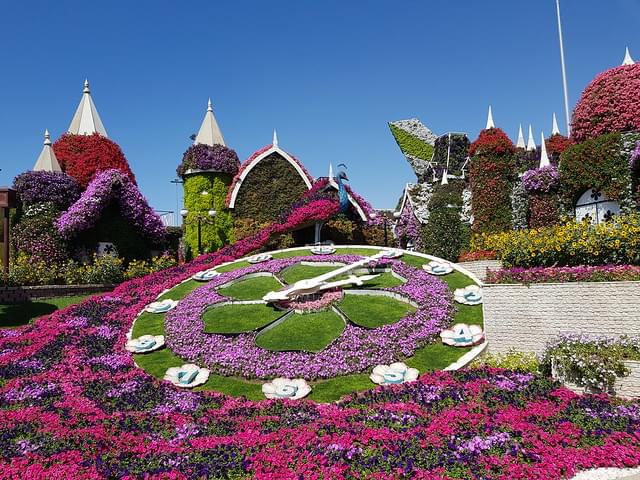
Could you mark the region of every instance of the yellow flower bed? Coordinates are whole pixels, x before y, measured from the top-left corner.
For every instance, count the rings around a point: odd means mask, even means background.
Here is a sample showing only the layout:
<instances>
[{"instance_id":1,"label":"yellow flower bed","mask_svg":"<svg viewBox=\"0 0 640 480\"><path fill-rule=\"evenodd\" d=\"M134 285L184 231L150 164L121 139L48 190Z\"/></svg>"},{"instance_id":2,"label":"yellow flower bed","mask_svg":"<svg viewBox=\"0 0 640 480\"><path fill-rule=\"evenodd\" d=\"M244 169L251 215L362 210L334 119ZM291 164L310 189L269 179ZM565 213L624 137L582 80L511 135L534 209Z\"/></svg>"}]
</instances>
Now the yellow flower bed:
<instances>
[{"instance_id":1,"label":"yellow flower bed","mask_svg":"<svg viewBox=\"0 0 640 480\"><path fill-rule=\"evenodd\" d=\"M495 251L499 259L508 267L559 266L617 264L640 264L640 214L616 216L613 221L597 225L592 225L586 222L571 221L563 225L534 229L511 231L494 234L478 234L472 240L472 251L485 250Z\"/></svg>"}]
</instances>

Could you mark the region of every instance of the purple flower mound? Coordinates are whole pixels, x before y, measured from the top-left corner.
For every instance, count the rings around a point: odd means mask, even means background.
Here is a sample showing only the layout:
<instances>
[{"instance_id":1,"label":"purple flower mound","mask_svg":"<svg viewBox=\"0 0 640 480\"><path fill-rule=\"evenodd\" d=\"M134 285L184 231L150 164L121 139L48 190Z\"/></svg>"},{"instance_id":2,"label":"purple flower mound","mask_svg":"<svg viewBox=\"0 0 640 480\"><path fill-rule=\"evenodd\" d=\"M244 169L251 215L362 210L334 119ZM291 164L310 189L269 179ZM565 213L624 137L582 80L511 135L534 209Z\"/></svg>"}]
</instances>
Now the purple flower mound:
<instances>
[{"instance_id":1,"label":"purple flower mound","mask_svg":"<svg viewBox=\"0 0 640 480\"><path fill-rule=\"evenodd\" d=\"M204 333L204 326L201 315L207 306L229 300L215 291L218 286L251 273L260 272L278 273L287 267L302 261L320 262L327 261L347 263L356 261L362 257L350 255L333 255L319 259L315 256L273 260L220 275L181 300L177 307L165 315L165 338L167 346L178 356L186 360L206 366L215 373L228 376L235 375L247 378L300 377L308 380L331 377L364 371L378 364L389 364L403 357L412 356L416 349L432 341L450 322L454 312L447 284L423 271L394 260L384 261L400 276L407 279L407 283L387 290L406 296L418 304L418 310L393 324L373 329L367 329L348 324L340 337L319 353L293 352L273 352L258 347L255 342L257 333L253 332L230 336Z\"/></svg>"},{"instance_id":2,"label":"purple flower mound","mask_svg":"<svg viewBox=\"0 0 640 480\"><path fill-rule=\"evenodd\" d=\"M98 173L87 187L78 201L59 217L55 224L61 236L66 239L72 238L95 225L105 207L112 201L116 201L120 208L121 214L132 223L135 228L153 243L160 243L164 240L166 230L160 218L151 208L134 183L124 174L115 168Z\"/></svg>"},{"instance_id":3,"label":"purple flower mound","mask_svg":"<svg viewBox=\"0 0 640 480\"><path fill-rule=\"evenodd\" d=\"M187 170L212 170L233 175L237 173L240 167L240 162L236 152L223 145L215 145L211 146L203 144L196 144L189 147L183 156L182 162L176 170L178 175L183 176Z\"/></svg>"},{"instance_id":4,"label":"purple flower mound","mask_svg":"<svg viewBox=\"0 0 640 480\"><path fill-rule=\"evenodd\" d=\"M58 209L64 210L72 204L80 197L81 189L80 185L70 176L62 172L32 171L28 171L17 176L14 180L13 188L17 191L20 198L25 205L32 205L38 203L52 202Z\"/></svg>"},{"instance_id":5,"label":"purple flower mound","mask_svg":"<svg viewBox=\"0 0 640 480\"><path fill-rule=\"evenodd\" d=\"M556 190L559 186L560 182L559 175L557 167L552 165L530 170L525 172L522 178L523 186L528 193L549 193Z\"/></svg>"}]
</instances>

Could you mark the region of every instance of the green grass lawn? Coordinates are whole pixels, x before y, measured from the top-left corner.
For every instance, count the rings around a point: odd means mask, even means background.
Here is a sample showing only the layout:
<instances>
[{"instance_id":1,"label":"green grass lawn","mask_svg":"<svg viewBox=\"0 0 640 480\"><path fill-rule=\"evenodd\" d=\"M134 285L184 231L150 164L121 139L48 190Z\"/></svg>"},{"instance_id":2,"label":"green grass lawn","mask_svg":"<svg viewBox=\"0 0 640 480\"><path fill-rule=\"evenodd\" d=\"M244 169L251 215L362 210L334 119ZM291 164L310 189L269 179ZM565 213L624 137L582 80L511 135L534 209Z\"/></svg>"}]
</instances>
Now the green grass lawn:
<instances>
[{"instance_id":1,"label":"green grass lawn","mask_svg":"<svg viewBox=\"0 0 640 480\"><path fill-rule=\"evenodd\" d=\"M336 270L339 267L322 265L315 266L299 264L296 264L284 270L281 278L288 284L293 284L297 281L314 277Z\"/></svg>"},{"instance_id":2,"label":"green grass lawn","mask_svg":"<svg viewBox=\"0 0 640 480\"><path fill-rule=\"evenodd\" d=\"M286 313L264 304L245 304L243 305L226 305L219 307L210 308L204 312L202 318L204 322L204 330L206 333L227 334L247 332L252 331L265 326L271 323Z\"/></svg>"},{"instance_id":3,"label":"green grass lawn","mask_svg":"<svg viewBox=\"0 0 640 480\"><path fill-rule=\"evenodd\" d=\"M333 311L324 311L315 313L303 314L293 314L278 325L260 333L256 339L256 344L262 348L273 351L283 351L300 350L312 352L318 352L324 349L336 338L341 335L345 327L344 321Z\"/></svg>"},{"instance_id":4,"label":"green grass lawn","mask_svg":"<svg viewBox=\"0 0 640 480\"><path fill-rule=\"evenodd\" d=\"M408 314L417 311L414 307L404 302L385 296L363 295L352 295L346 294L338 307L353 323L368 328L375 328L385 325L395 323Z\"/></svg>"},{"instance_id":5,"label":"green grass lawn","mask_svg":"<svg viewBox=\"0 0 640 480\"><path fill-rule=\"evenodd\" d=\"M0 304L0 328L13 328L28 324L38 317L52 313L57 310L76 304L80 303L91 295L80 295L76 296L57 297L29 302L13 304Z\"/></svg>"},{"instance_id":6,"label":"green grass lawn","mask_svg":"<svg viewBox=\"0 0 640 480\"><path fill-rule=\"evenodd\" d=\"M346 287L346 289L377 289L390 288L394 287L399 286L405 283L405 282L399 279L394 276L389 272L383 272L373 279L366 281L363 286L351 285Z\"/></svg>"},{"instance_id":7,"label":"green grass lawn","mask_svg":"<svg viewBox=\"0 0 640 480\"><path fill-rule=\"evenodd\" d=\"M222 295L239 300L260 300L266 293L277 290L281 290L282 286L273 276L263 276L259 277L255 277L240 281L228 287L221 288L217 291Z\"/></svg>"},{"instance_id":8,"label":"green grass lawn","mask_svg":"<svg viewBox=\"0 0 640 480\"><path fill-rule=\"evenodd\" d=\"M329 402L334 401L347 394L376 387L369 379L369 372L360 374L346 375L327 380L310 381L313 389L308 398L320 402ZM437 338L434 343L425 346L417 350L413 356L403 360L410 366L416 368L421 372L444 369L471 349L445 346ZM214 390L229 395L238 396L242 395L252 400L259 400L265 398L261 391L262 380L250 380L211 374L207 383L195 390ZM165 349L152 353L134 355L139 366L158 378L162 378L167 368L182 365L185 361L177 357L170 350ZM285 325L282 336L279 334L270 339L278 348L293 349L305 342L301 337L301 323ZM147 333L163 334L164 315L144 314L136 323L134 330L134 337ZM465 323L482 325L482 306L468 306L455 304L456 314L452 323ZM451 290L473 284L472 280L460 273L455 272L438 278L446 283ZM181 292L187 293L199 286L199 282L190 281L175 288L162 298L180 299ZM367 288L385 287L390 286L399 281L389 273L385 273L376 279L366 284ZM414 255L404 255L400 260L418 268L430 261ZM377 250L339 248L337 254L373 255ZM308 248L295 251L274 254L274 258L286 258L310 255ZM249 266L247 261L238 261L218 269L221 273ZM324 345L328 344L341 333L344 326L341 319L335 315L342 325L331 334L325 331ZM318 332L313 332L308 339L310 344L316 342L313 346L321 350L323 346ZM241 294L254 296L254 300L262 297L261 291L253 290L250 283L248 289L241 288ZM318 275L322 267L309 266L311 275ZM329 322L317 323L325 330ZM305 334L310 333L310 329L305 328ZM319 314L307 314L306 317Z\"/></svg>"}]
</instances>

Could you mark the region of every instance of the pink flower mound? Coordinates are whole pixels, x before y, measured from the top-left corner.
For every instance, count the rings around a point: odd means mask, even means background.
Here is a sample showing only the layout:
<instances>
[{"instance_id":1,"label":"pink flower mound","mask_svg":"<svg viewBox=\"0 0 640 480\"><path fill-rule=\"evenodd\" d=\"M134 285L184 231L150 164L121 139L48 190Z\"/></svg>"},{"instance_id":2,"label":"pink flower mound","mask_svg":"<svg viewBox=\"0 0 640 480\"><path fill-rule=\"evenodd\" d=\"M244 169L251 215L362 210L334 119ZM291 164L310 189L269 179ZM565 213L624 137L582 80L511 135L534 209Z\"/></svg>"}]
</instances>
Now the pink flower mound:
<instances>
[{"instance_id":1,"label":"pink flower mound","mask_svg":"<svg viewBox=\"0 0 640 480\"><path fill-rule=\"evenodd\" d=\"M610 132L640 130L640 64L634 64L610 69L598 75L585 89L573 113L571 132L573 141L578 142Z\"/></svg>"},{"instance_id":2,"label":"pink flower mound","mask_svg":"<svg viewBox=\"0 0 640 480\"><path fill-rule=\"evenodd\" d=\"M160 243L164 238L166 229L158 215L154 212L131 179L117 169L110 169L97 174L89 184L78 201L59 217L56 224L59 234L64 238L69 239L94 226L98 221L103 210L112 200L117 201L123 216L128 219L141 234L145 235L155 243Z\"/></svg>"}]
</instances>

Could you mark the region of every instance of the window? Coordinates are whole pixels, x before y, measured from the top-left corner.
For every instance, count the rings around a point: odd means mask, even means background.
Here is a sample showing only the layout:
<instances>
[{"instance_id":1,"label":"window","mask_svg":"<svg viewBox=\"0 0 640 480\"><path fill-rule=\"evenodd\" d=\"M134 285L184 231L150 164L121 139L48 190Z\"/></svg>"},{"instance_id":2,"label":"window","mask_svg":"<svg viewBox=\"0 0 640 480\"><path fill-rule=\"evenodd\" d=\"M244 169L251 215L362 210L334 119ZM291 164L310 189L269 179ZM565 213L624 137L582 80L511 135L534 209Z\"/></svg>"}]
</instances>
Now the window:
<instances>
[{"instance_id":1,"label":"window","mask_svg":"<svg viewBox=\"0 0 640 480\"><path fill-rule=\"evenodd\" d=\"M583 221L587 220L594 224L602 223L610 220L615 215L619 214L620 210L618 202L612 201L603 193L595 189L589 189L581 195L576 204L575 211L575 216L578 221Z\"/></svg>"}]
</instances>

